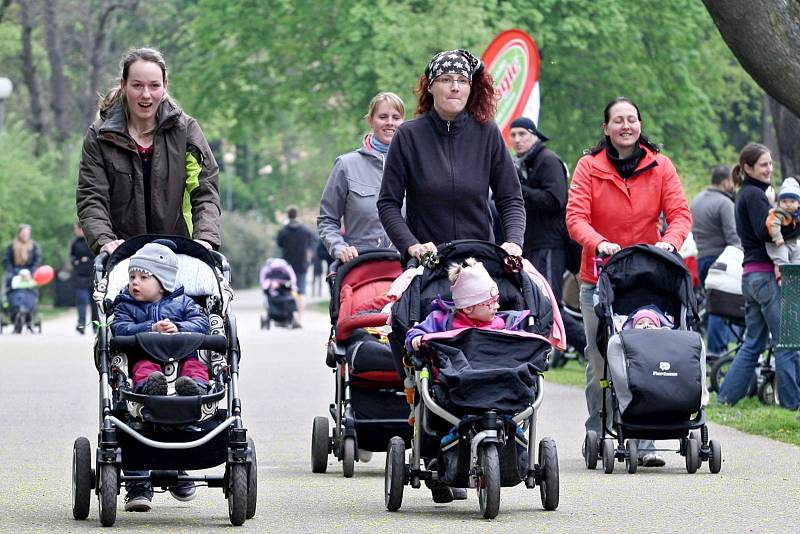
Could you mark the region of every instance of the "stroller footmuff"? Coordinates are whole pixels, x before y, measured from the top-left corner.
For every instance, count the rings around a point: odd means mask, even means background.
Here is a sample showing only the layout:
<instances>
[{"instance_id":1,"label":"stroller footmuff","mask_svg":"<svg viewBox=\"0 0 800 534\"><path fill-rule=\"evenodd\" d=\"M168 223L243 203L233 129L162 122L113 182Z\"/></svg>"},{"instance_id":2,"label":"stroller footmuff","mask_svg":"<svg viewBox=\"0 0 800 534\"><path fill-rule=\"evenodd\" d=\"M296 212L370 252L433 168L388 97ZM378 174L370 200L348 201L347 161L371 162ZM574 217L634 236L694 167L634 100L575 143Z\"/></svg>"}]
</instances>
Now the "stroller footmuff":
<instances>
[{"instance_id":1,"label":"stroller footmuff","mask_svg":"<svg viewBox=\"0 0 800 534\"><path fill-rule=\"evenodd\" d=\"M410 445L412 429L407 420L409 411L402 384L394 365L386 334L388 315L383 309L389 300L386 294L391 284L402 272L399 254L389 249L361 250L357 258L344 264L334 263L328 276L331 297L330 314L332 327L326 358L328 366L334 368L335 384L335 398L328 408L335 427L331 433L327 417L319 416L314 418L312 430L312 472L323 473L327 470L328 455L332 453L342 464L344 477L353 477L355 461L365 461L372 453L385 451L391 438L399 436L404 448Z\"/></svg>"},{"instance_id":2,"label":"stroller footmuff","mask_svg":"<svg viewBox=\"0 0 800 534\"><path fill-rule=\"evenodd\" d=\"M701 335L695 329L698 318L690 274L678 255L647 245L637 245L616 253L601 270L595 297L595 309L599 317L598 346L604 356L602 430L599 436L592 430L587 431L584 442L584 458L588 469L594 469L601 458L605 473L613 473L615 462L624 461L629 474L637 471L639 453L637 439L679 441L678 449L651 449L659 451L671 450L684 456L687 472L694 473L705 460L713 474L721 470L721 448L718 442L709 439L703 407L707 403L705 350ZM624 320L640 308L656 306L674 320L674 328L623 329ZM606 399L611 395L612 414L606 413Z\"/></svg>"},{"instance_id":3,"label":"stroller footmuff","mask_svg":"<svg viewBox=\"0 0 800 534\"><path fill-rule=\"evenodd\" d=\"M77 519L88 518L92 489L98 498L100 522L107 527L116 522L117 496L124 483L143 482L164 490L188 483L221 488L228 501L229 519L236 526L255 515L257 496L257 471L255 447L242 422L238 387L239 351L235 318L230 308L232 293L229 284L230 268L224 256L186 238L170 237L178 260L177 282L209 318L210 334L186 333L165 334L152 332L112 337L109 323L114 311L114 300L127 283L129 258L145 244L164 238L157 236L138 236L124 242L111 256L102 252L95 260L95 300L100 318L94 352L95 362L100 378L100 425L96 456L93 469L90 441L84 437L76 439L73 450L73 516ZM178 366L184 355L195 352L208 369L211 382L209 391L197 396L145 395L132 390L129 369L137 358L145 357L161 363L168 378L168 393L173 393ZM212 468L225 465L225 474L189 475L182 471ZM129 471L146 471L143 475Z\"/></svg>"},{"instance_id":4,"label":"stroller footmuff","mask_svg":"<svg viewBox=\"0 0 800 534\"><path fill-rule=\"evenodd\" d=\"M283 258L272 258L267 260L261 269L259 279L264 294L265 314L261 316L261 329L270 329L273 323L278 326L287 327L294 327L294 312L298 309L294 294L297 290L296 276L291 266Z\"/></svg>"},{"instance_id":5,"label":"stroller footmuff","mask_svg":"<svg viewBox=\"0 0 800 534\"><path fill-rule=\"evenodd\" d=\"M408 464L399 438L394 438L388 447L385 472L386 506L391 512L400 509L405 484L418 489L423 481L432 488L443 485L460 488L476 488L482 516L491 519L499 513L500 488L516 486L523 481L528 489L539 486L544 509L557 509L559 499L558 460L555 441L544 437L536 448L536 419L543 396L543 374L551 347L546 337L552 327L553 319L551 304L523 270L516 268L502 248L488 242L465 240L447 244L411 283L392 309L392 331L390 338L396 361L404 363L409 381L414 384L413 395L414 440ZM427 316L434 298L449 298L451 293L446 271L450 264L471 257L480 261L497 284L501 310L529 310L521 331L468 328L424 335L421 350L410 354L405 353L404 343L406 331Z\"/></svg>"}]
</instances>

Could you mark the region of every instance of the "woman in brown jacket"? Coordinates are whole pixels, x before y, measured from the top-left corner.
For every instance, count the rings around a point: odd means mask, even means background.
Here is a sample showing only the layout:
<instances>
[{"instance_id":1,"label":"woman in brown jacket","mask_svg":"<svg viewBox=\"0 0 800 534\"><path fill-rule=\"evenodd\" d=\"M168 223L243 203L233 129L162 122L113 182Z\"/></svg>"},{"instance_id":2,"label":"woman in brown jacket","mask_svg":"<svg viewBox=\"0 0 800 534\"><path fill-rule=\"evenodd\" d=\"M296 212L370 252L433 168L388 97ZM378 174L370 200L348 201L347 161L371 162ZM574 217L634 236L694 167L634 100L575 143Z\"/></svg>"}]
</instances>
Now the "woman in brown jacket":
<instances>
[{"instance_id":1,"label":"woman in brown jacket","mask_svg":"<svg viewBox=\"0 0 800 534\"><path fill-rule=\"evenodd\" d=\"M127 52L121 62L120 85L108 93L100 104L100 118L90 126L84 140L76 198L79 220L89 245L95 253L100 251L113 252L124 240L136 235L148 233L191 237L205 246L217 248L220 244L219 217L218 166L197 121L185 113L167 94L167 67L161 54L156 50L141 48Z\"/></svg>"}]
</instances>

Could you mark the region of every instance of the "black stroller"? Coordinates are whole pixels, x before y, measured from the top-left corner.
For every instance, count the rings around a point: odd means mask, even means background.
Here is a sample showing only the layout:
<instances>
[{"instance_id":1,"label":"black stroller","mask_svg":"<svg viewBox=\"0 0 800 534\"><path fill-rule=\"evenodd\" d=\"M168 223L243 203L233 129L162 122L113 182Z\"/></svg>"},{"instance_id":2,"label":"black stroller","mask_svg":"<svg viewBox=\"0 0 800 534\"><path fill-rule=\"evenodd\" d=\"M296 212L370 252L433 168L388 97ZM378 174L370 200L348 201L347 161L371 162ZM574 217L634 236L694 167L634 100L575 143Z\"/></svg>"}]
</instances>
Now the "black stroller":
<instances>
[{"instance_id":1,"label":"black stroller","mask_svg":"<svg viewBox=\"0 0 800 534\"><path fill-rule=\"evenodd\" d=\"M297 304L293 292L297 290L295 274L291 266L283 258L271 258L266 261L261 269L259 277L263 292L265 296L265 314L260 317L261 329L269 329L273 323L278 326L289 327L294 327L294 313L297 309Z\"/></svg>"},{"instance_id":2,"label":"black stroller","mask_svg":"<svg viewBox=\"0 0 800 534\"><path fill-rule=\"evenodd\" d=\"M357 258L344 264L333 262L328 279L332 297L330 302L331 334L325 363L334 368L335 382L335 401L328 407L335 426L330 436L328 418L321 416L315 417L312 430L312 472L320 473L326 472L328 455L332 452L342 463L344 477L353 477L354 462L377 452L385 451L392 436L400 436L405 446L410 446L412 428L408 422L409 409L403 389L403 384L396 370L386 336L388 313L382 310L388 302L387 292L392 283L402 272L401 258L397 252L385 249L361 250Z\"/></svg>"},{"instance_id":3,"label":"black stroller","mask_svg":"<svg viewBox=\"0 0 800 534\"><path fill-rule=\"evenodd\" d=\"M126 240L111 256L102 252L95 260L95 300L100 318L94 352L95 361L100 377L100 426L94 469L89 439L82 436L75 440L73 451L72 484L73 517L80 520L88 518L92 489L98 495L100 522L109 527L116 521L117 497L123 482L149 481L154 488L171 488L182 482L196 482L209 487L220 487L228 500L229 519L236 526L255 515L257 495L257 471L255 446L242 423L238 381L240 353L234 316L229 307L232 294L229 284L230 268L224 256L206 249L188 238L171 237L179 263L177 281L209 316L211 335L190 333L164 334L149 332L112 338L108 324L114 299L124 288L128 279L127 265L130 257L145 244L164 237L145 235ZM163 363L169 391L173 391L180 358L197 350L200 360L208 364L212 387L207 394L194 397L142 395L132 392L128 371L140 353ZM225 464L224 475L181 475L178 471L210 468ZM123 475L122 469L130 471L150 470L147 476ZM227 405L218 406L227 396Z\"/></svg>"},{"instance_id":4,"label":"black stroller","mask_svg":"<svg viewBox=\"0 0 800 534\"><path fill-rule=\"evenodd\" d=\"M677 439L680 443L678 453L685 457L686 468L689 473L696 472L702 461L708 461L711 473L720 472L722 459L719 441L709 440L701 398L708 395L705 389L705 350L700 333L696 331L698 315L690 274L679 256L650 245L637 245L618 252L601 268L595 298L595 309L599 318L598 347L604 356L602 428L601 437L593 430L586 431L584 447L586 467L594 470L600 457L605 473L613 473L615 461L624 461L629 473L635 473L638 465L637 438L657 440ZM622 319L644 306L653 305L674 319L674 329L622 329ZM605 404L610 393L613 420L611 429Z\"/></svg>"},{"instance_id":5,"label":"black stroller","mask_svg":"<svg viewBox=\"0 0 800 534\"><path fill-rule=\"evenodd\" d=\"M551 330L553 317L550 304L517 262L498 246L484 241L464 240L450 243L440 248L437 256L425 258L423 273L416 277L393 307L391 343L396 361L414 384L414 436L410 461L406 464L403 438L394 437L387 450L385 478L385 505L391 511L397 511L402 503L403 489L406 484L418 489L423 481L430 485L443 484L459 488L476 488L483 518L493 518L499 513L500 489L524 482L527 488L539 486L544 509L555 510L559 501L558 459L555 441L545 437L538 443L538 463L536 459L536 415L543 398L543 375L551 345L545 337ZM410 327L427 317L434 297L451 298L447 269L452 262L464 260L470 256L480 261L498 285L501 310L531 310L520 332L496 331L470 328L423 336L423 349L408 355L404 348L405 335Z\"/></svg>"}]
</instances>

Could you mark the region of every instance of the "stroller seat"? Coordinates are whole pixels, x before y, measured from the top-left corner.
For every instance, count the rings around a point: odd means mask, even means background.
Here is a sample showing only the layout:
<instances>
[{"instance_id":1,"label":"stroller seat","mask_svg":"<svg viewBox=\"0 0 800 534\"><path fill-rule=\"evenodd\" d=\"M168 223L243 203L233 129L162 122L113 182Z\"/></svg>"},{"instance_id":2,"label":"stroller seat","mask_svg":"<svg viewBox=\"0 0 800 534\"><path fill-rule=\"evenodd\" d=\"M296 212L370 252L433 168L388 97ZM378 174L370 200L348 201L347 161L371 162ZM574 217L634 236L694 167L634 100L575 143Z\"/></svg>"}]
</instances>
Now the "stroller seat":
<instances>
[{"instance_id":1,"label":"stroller seat","mask_svg":"<svg viewBox=\"0 0 800 534\"><path fill-rule=\"evenodd\" d=\"M403 271L399 261L386 259L361 263L346 272L340 283L338 313L335 324L337 342L346 342L356 329L371 327L379 327L387 324L389 315L381 310L392 300L386 294L392 283Z\"/></svg>"}]
</instances>

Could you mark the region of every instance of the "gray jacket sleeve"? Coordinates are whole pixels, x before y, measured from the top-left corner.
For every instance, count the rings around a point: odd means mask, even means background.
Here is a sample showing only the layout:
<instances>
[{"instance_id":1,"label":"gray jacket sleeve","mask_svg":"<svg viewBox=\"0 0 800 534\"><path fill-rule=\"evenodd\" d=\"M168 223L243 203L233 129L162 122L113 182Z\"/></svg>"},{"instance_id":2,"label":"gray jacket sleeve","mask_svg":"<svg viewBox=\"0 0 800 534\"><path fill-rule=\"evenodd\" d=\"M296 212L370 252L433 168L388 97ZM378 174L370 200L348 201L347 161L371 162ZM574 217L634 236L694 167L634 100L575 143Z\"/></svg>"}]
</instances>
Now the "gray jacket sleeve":
<instances>
[{"instance_id":1,"label":"gray jacket sleeve","mask_svg":"<svg viewBox=\"0 0 800 534\"><path fill-rule=\"evenodd\" d=\"M341 158L337 158L323 191L320 203L320 209L317 221L318 232L323 243L331 256L335 258L337 253L344 249L347 245L340 231L342 218L345 209L348 191L347 179Z\"/></svg>"},{"instance_id":2,"label":"gray jacket sleeve","mask_svg":"<svg viewBox=\"0 0 800 534\"><path fill-rule=\"evenodd\" d=\"M736 229L735 214L735 206L733 202L727 202L727 201L722 204L720 211L720 216L726 245L733 246L740 248L742 247L740 239Z\"/></svg>"},{"instance_id":3,"label":"gray jacket sleeve","mask_svg":"<svg viewBox=\"0 0 800 534\"><path fill-rule=\"evenodd\" d=\"M494 147L491 148L493 161L491 169L490 184L494 197L495 203L503 221L507 241L523 247L526 220L524 204L519 180L515 168L498 129L495 127L496 133Z\"/></svg>"}]
</instances>

